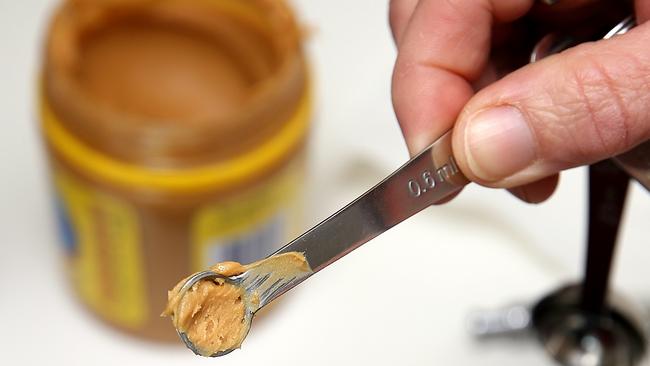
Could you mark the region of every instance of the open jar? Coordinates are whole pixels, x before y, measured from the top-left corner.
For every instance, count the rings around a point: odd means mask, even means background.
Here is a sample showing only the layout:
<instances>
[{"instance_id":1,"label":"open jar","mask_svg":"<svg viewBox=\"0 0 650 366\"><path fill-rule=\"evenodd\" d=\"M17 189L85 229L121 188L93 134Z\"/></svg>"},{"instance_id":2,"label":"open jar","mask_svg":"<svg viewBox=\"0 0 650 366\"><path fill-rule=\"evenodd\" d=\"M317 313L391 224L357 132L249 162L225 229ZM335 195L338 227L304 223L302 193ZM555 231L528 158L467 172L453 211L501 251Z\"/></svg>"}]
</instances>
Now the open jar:
<instances>
[{"instance_id":1,"label":"open jar","mask_svg":"<svg viewBox=\"0 0 650 366\"><path fill-rule=\"evenodd\" d=\"M224 259L250 262L265 256L293 237L300 229L300 190L303 174L303 152L309 124L310 102L306 66L301 47L301 35L290 9L280 0L68 0L55 13L46 40L40 101L42 129L50 160L57 212L72 282L81 299L101 318L131 333L157 339L177 337L171 327L158 316L166 304L166 291L182 276Z\"/></svg>"}]
</instances>

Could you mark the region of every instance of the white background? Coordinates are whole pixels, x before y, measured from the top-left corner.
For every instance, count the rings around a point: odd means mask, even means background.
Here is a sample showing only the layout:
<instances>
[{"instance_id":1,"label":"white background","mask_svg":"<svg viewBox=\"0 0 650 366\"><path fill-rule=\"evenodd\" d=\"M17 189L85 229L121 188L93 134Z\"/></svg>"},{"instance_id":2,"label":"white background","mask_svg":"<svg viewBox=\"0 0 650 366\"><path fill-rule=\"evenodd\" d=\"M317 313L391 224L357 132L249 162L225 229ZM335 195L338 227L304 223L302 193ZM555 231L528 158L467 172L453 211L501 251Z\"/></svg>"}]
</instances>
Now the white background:
<instances>
[{"instance_id":1,"label":"white background","mask_svg":"<svg viewBox=\"0 0 650 366\"><path fill-rule=\"evenodd\" d=\"M534 342L476 342L466 333L465 320L469 310L520 301L532 301L559 284L579 278L582 263L585 221L585 169L564 173L559 190L549 203L537 206L522 204L504 192L471 186L449 205L431 208L332 265L286 295L270 316L260 315L242 349L218 360L195 357L180 345L154 344L122 335L90 317L73 298L65 277L51 211L45 162L39 138L35 106L35 86L39 67L41 40L53 2L42 0L0 0L0 241L2 248L0 255L0 364L107 365L121 364L184 365L196 364L249 365L255 363L293 365L369 364L392 365L470 365L547 365L552 364ZM390 103L390 76L395 54L387 24L387 0L294 0L296 8L303 22L314 30L307 45L316 81L317 107L311 145L308 224L314 224L374 184L408 158ZM650 195L635 185L631 194L616 264L615 287L637 304L650 304L648 226Z\"/></svg>"}]
</instances>

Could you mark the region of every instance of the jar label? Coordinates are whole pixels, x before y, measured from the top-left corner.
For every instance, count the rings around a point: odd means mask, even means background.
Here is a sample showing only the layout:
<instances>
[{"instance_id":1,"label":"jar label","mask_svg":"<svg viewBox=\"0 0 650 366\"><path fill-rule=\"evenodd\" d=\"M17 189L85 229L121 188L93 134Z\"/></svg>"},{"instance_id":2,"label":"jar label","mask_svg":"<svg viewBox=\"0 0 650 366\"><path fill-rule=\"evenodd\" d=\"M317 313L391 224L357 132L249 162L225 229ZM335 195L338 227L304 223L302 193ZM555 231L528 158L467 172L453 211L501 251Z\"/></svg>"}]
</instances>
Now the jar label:
<instances>
[{"instance_id":1,"label":"jar label","mask_svg":"<svg viewBox=\"0 0 650 366\"><path fill-rule=\"evenodd\" d=\"M254 188L225 200L210 204L198 210L193 219L191 231L192 235L192 271L200 271L215 263L228 260L249 263L265 257L283 245L297 234L300 227L300 219L299 184L301 175L302 161L295 161L273 178Z\"/></svg>"},{"instance_id":2,"label":"jar label","mask_svg":"<svg viewBox=\"0 0 650 366\"><path fill-rule=\"evenodd\" d=\"M59 224L69 261L73 282L84 301L95 311L109 320L126 327L135 328L140 326L147 320L147 311L142 256L140 244L141 236L137 213L134 208L124 201L105 192L98 191L65 173L60 169L54 169L54 178L56 193L56 206Z\"/></svg>"}]
</instances>

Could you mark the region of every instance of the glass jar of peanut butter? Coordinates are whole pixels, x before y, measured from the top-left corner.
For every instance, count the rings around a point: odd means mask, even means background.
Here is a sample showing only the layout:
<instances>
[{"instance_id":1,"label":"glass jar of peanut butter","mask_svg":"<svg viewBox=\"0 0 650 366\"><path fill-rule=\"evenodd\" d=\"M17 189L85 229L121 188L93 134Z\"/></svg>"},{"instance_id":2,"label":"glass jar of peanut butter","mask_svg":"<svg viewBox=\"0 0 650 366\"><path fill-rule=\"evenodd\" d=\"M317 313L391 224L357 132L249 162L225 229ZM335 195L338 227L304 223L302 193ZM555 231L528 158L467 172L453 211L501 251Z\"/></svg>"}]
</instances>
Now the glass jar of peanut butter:
<instances>
[{"instance_id":1,"label":"glass jar of peanut butter","mask_svg":"<svg viewBox=\"0 0 650 366\"><path fill-rule=\"evenodd\" d=\"M281 0L71 0L63 2L55 13L46 39L40 101L42 128L51 167L57 212L72 283L83 302L102 319L131 333L155 339L176 339L173 328L159 316L167 301L166 292L182 276L225 259L247 263L265 256L294 236L300 228L300 184L303 174L303 158L310 108L308 80L298 27L288 6Z\"/></svg>"}]
</instances>

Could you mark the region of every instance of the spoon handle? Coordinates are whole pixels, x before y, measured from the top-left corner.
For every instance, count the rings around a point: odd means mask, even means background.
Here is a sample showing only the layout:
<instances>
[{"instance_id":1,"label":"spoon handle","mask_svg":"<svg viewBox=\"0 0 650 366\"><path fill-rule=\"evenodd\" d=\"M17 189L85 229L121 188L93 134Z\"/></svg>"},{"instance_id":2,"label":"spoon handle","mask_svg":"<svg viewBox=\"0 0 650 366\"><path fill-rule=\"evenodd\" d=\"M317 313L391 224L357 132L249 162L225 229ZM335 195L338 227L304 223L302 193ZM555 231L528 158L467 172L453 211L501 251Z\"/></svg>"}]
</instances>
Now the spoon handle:
<instances>
[{"instance_id":1,"label":"spoon handle","mask_svg":"<svg viewBox=\"0 0 650 366\"><path fill-rule=\"evenodd\" d=\"M448 131L435 142L364 194L322 222L279 250L275 254L297 251L304 254L314 273L332 263L358 247L418 212L458 191L469 182L459 169L452 155L451 141L452 131Z\"/></svg>"},{"instance_id":2,"label":"spoon handle","mask_svg":"<svg viewBox=\"0 0 650 366\"><path fill-rule=\"evenodd\" d=\"M599 313L605 304L608 285L617 237L629 183L629 176L615 165L611 160L605 160L589 167L589 212L588 235L586 264L581 297L581 309L590 313Z\"/></svg>"}]
</instances>

